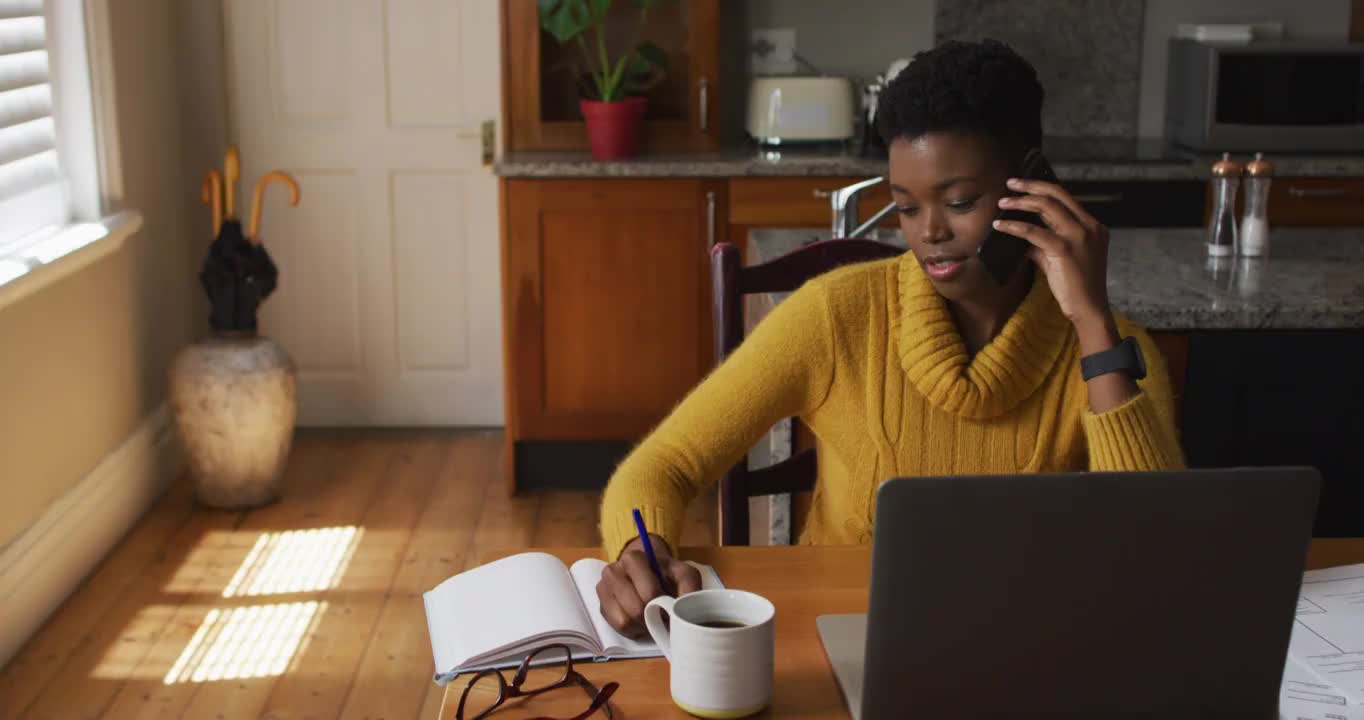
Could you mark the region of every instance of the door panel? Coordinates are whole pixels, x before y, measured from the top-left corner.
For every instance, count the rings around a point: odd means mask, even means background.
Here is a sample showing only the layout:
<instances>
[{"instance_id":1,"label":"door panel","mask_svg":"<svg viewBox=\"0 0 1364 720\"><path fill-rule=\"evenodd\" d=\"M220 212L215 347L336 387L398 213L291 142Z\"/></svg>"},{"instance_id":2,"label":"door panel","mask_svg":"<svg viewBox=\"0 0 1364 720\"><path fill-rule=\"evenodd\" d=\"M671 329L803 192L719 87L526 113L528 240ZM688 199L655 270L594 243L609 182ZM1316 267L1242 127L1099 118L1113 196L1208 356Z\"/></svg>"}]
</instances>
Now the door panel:
<instances>
[{"instance_id":1,"label":"door panel","mask_svg":"<svg viewBox=\"0 0 1364 720\"><path fill-rule=\"evenodd\" d=\"M360 188L355 174L298 172L294 176L306 191L306 202L288 209L284 193L271 194L265 198L261 235L281 272L280 285L263 308L262 317L272 335L291 340L287 346L301 373L359 373L363 367L360 320L360 240L357 231Z\"/></svg>"}]
</instances>

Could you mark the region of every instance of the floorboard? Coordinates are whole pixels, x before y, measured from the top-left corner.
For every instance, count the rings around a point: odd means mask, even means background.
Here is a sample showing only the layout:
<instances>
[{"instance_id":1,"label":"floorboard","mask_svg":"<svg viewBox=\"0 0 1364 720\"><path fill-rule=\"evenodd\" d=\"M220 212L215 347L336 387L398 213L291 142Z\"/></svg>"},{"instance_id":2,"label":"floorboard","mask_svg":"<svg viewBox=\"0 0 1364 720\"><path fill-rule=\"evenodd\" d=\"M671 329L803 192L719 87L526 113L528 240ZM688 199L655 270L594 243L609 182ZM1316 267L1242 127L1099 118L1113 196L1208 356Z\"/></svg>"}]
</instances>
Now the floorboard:
<instances>
[{"instance_id":1,"label":"floorboard","mask_svg":"<svg viewBox=\"0 0 1364 720\"><path fill-rule=\"evenodd\" d=\"M195 505L188 482L176 482L0 673L0 718L259 718L286 719L435 718L442 690L431 682L431 655L420 594L447 578L475 565L485 552L534 546L599 546L598 492L549 492L509 498L504 489L501 432L453 430L301 431L294 445L280 502L247 512L214 511ZM707 496L689 508L683 542L709 545L715 537L714 498Z\"/></svg>"}]
</instances>

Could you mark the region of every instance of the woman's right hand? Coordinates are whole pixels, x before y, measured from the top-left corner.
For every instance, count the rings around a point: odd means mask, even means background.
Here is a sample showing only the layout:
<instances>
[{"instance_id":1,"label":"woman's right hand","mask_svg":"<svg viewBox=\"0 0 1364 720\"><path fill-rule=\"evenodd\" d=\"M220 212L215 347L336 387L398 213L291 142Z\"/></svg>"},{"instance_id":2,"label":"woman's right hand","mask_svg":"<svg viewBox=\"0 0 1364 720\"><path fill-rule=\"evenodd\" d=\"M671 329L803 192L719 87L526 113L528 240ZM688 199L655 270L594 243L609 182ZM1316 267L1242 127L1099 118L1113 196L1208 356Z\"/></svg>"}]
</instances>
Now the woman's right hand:
<instances>
[{"instance_id":1,"label":"woman's right hand","mask_svg":"<svg viewBox=\"0 0 1364 720\"><path fill-rule=\"evenodd\" d=\"M602 615L614 629L628 637L637 638L647 635L643 620L644 606L651 600L666 593L651 568L647 557L636 539L629 543L617 561L606 566L597 587ZM696 568L683 561L673 558L669 547L661 538L651 535L651 543L661 570L678 596L701 589L701 577Z\"/></svg>"}]
</instances>

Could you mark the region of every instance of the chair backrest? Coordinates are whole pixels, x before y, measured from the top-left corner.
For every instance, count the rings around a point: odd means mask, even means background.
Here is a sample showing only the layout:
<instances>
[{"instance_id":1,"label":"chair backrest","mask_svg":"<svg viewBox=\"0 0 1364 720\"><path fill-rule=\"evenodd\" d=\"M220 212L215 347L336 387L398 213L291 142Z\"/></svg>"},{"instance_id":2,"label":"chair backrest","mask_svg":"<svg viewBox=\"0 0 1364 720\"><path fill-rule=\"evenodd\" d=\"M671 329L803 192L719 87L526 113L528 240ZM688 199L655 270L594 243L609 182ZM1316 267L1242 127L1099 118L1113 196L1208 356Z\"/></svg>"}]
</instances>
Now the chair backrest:
<instances>
[{"instance_id":1,"label":"chair backrest","mask_svg":"<svg viewBox=\"0 0 1364 720\"><path fill-rule=\"evenodd\" d=\"M902 250L870 240L849 239L816 242L765 263L743 268L739 249L731 243L719 243L711 250L715 358L717 365L739 346L744 336L744 295L794 291L808 280L840 266L892 257L901 254ZM814 450L806 450L785 461L760 469L749 469L746 456L721 478L719 524L722 545L749 545L749 522L748 501L749 497L812 490L815 483L817 466Z\"/></svg>"}]
</instances>

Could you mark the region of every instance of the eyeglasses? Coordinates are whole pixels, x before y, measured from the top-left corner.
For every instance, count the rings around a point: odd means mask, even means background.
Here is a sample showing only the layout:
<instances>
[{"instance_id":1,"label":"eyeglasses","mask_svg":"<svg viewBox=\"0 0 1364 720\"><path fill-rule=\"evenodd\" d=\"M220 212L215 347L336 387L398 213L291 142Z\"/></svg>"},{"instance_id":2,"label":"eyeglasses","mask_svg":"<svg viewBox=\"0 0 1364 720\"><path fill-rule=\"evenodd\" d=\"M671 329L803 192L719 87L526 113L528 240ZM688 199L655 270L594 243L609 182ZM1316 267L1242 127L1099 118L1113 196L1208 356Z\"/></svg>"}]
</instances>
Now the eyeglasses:
<instances>
[{"instance_id":1,"label":"eyeglasses","mask_svg":"<svg viewBox=\"0 0 1364 720\"><path fill-rule=\"evenodd\" d=\"M453 720L480 720L489 716L509 699L534 696L564 687L579 686L589 695L590 703L586 710L569 718L536 717L532 720L584 720L601 708L608 720L614 718L608 701L620 685L612 681L599 689L572 668L571 650L565 645L555 644L541 647L532 651L521 664L509 684L499 670L485 670L473 676L462 694ZM562 658L563 666L557 665Z\"/></svg>"}]
</instances>

